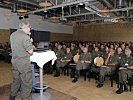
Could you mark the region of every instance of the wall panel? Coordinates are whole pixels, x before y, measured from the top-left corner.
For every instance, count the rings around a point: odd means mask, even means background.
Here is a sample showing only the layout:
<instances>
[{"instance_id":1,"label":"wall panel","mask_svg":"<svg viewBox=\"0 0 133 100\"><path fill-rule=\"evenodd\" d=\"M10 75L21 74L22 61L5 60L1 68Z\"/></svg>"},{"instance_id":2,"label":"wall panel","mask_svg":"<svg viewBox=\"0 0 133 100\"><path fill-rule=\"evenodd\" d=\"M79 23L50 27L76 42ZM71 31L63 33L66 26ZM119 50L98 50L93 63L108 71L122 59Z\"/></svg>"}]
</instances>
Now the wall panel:
<instances>
[{"instance_id":1,"label":"wall panel","mask_svg":"<svg viewBox=\"0 0 133 100\"><path fill-rule=\"evenodd\" d=\"M62 41L66 40L67 41L71 41L73 39L73 35L71 34L67 34L61 33L63 34L57 33L51 33L50 40L51 41Z\"/></svg>"},{"instance_id":2,"label":"wall panel","mask_svg":"<svg viewBox=\"0 0 133 100\"><path fill-rule=\"evenodd\" d=\"M0 29L0 43L4 43L9 42L10 34L9 30L4 29Z\"/></svg>"},{"instance_id":3,"label":"wall panel","mask_svg":"<svg viewBox=\"0 0 133 100\"><path fill-rule=\"evenodd\" d=\"M131 23L121 23L117 24L100 24L94 25L84 26L80 26L74 27L74 31L73 38L74 40L76 37L76 40L83 40L98 41L133 41L133 24Z\"/></svg>"}]
</instances>

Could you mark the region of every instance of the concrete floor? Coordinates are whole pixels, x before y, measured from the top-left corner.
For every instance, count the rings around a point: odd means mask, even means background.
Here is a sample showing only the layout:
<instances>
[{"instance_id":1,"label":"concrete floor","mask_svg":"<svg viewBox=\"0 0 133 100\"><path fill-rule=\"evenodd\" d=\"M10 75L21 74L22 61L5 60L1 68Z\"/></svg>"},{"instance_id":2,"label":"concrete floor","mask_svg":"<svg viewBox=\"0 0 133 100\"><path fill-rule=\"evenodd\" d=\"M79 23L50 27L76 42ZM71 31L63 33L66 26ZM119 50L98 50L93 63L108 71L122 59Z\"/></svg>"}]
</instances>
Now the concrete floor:
<instances>
[{"instance_id":1,"label":"concrete floor","mask_svg":"<svg viewBox=\"0 0 133 100\"><path fill-rule=\"evenodd\" d=\"M114 86L112 87L110 87L110 82L107 78L105 84L102 88L96 88L95 80L93 79L92 78L90 83L88 80L84 81L82 76L77 83L73 83L71 82L71 78L69 76L65 76L61 75L60 77L56 78L51 75L44 75L44 79L50 86L50 87L62 92L78 98L78 100L133 100L133 89L132 92L127 92L119 95L114 92L117 90L117 86L114 82ZM0 86L2 86L8 84L12 82L11 65L12 64L8 64L2 61L0 61Z\"/></svg>"}]
</instances>

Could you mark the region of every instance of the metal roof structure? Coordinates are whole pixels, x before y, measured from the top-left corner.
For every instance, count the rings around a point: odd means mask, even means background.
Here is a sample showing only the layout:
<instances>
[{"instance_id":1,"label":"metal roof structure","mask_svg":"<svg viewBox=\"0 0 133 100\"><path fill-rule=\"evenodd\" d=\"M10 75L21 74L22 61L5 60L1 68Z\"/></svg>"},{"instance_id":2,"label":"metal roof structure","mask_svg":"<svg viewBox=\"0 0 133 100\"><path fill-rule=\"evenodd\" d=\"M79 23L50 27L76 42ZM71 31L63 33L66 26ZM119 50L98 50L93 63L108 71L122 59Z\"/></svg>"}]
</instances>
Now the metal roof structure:
<instances>
[{"instance_id":1,"label":"metal roof structure","mask_svg":"<svg viewBox=\"0 0 133 100\"><path fill-rule=\"evenodd\" d=\"M85 25L97 23L109 23L128 22L133 22L133 0L0 0L0 7L4 8L9 9L14 13L18 13L18 16L22 15L26 15L35 14L41 16L42 16L43 19L46 20L56 23L61 23L65 24L72 25L73 23L79 25ZM45 6L43 7L39 5L42 2L47 2L51 4L52 5L47 7ZM29 12L21 13L16 11L19 9L24 9L28 11Z\"/></svg>"}]
</instances>

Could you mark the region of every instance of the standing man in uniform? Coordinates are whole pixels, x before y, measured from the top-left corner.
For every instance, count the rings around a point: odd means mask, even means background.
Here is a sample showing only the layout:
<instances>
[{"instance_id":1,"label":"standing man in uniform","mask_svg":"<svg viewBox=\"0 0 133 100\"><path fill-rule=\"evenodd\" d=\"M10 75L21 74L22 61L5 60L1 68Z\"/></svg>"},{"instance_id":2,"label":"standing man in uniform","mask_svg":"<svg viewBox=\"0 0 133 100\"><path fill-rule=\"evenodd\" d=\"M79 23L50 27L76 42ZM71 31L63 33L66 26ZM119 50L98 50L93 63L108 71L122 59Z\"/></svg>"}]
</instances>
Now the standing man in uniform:
<instances>
[{"instance_id":1,"label":"standing man in uniform","mask_svg":"<svg viewBox=\"0 0 133 100\"><path fill-rule=\"evenodd\" d=\"M10 38L12 53L12 64L13 68L12 66L13 79L13 83L11 87L11 91L10 95L9 100L15 100L15 96L16 96L18 91L21 85L22 92L21 90L21 96L22 100L29 100L30 92L31 94L32 82L32 73L31 68L30 57L33 53L33 46L31 42L30 37L28 35L30 31L30 26L29 22L25 21L24 21L20 23L19 26L20 29L19 29L15 32L11 34Z\"/></svg>"},{"instance_id":2,"label":"standing man in uniform","mask_svg":"<svg viewBox=\"0 0 133 100\"><path fill-rule=\"evenodd\" d=\"M129 78L133 76L133 57L131 55L131 50L127 48L126 50L125 48L125 54L126 56L122 58L121 64L122 62L122 67L119 68L119 78L120 88L115 92L118 94L122 94L120 93L127 92L128 91L127 80ZM124 86L124 90L123 88Z\"/></svg>"}]
</instances>

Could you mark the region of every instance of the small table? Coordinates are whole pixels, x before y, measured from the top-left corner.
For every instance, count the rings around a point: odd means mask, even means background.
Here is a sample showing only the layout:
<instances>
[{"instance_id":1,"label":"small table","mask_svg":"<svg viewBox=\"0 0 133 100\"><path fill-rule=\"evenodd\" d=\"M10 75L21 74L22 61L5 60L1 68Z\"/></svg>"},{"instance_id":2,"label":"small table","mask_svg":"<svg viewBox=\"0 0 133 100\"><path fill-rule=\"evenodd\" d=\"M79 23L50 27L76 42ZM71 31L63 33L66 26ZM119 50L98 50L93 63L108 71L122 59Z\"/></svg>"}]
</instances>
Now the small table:
<instances>
[{"instance_id":1,"label":"small table","mask_svg":"<svg viewBox=\"0 0 133 100\"><path fill-rule=\"evenodd\" d=\"M50 61L51 60L52 60L52 64L53 66L54 62L57 58L54 51L48 51L44 52L40 51L41 52L34 52L32 56L30 57L30 61L33 62L37 63L37 64L40 68L39 67L40 75L40 88L37 89L40 89L40 95L39 95L35 98L38 100L44 100L43 97L44 99L43 89L44 91L43 84L43 68L44 64ZM34 97L33 99L35 100Z\"/></svg>"}]
</instances>

